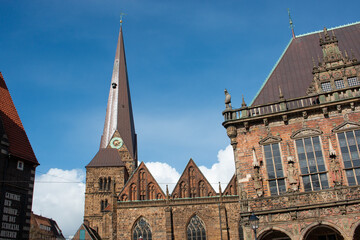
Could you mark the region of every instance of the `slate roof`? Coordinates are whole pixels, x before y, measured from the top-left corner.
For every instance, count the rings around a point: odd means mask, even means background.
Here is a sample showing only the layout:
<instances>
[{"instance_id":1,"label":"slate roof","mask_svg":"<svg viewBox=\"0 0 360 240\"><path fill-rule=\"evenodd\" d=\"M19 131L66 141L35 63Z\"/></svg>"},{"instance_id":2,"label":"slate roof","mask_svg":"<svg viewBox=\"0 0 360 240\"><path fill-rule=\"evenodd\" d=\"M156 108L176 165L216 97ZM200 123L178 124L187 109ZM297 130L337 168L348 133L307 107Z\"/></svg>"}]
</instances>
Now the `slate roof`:
<instances>
[{"instance_id":1,"label":"slate roof","mask_svg":"<svg viewBox=\"0 0 360 240\"><path fill-rule=\"evenodd\" d=\"M135 128L134 124L130 92L127 70L124 44L122 28L120 28L115 57L112 77L111 81L108 101L105 122L100 148L106 148L113 135L116 130L118 131L126 146L133 158L136 159L136 154L137 148ZM116 85L114 89L114 84Z\"/></svg>"},{"instance_id":2,"label":"slate roof","mask_svg":"<svg viewBox=\"0 0 360 240\"><path fill-rule=\"evenodd\" d=\"M250 105L254 106L279 101L279 85L286 100L287 99L301 97L306 95L306 91L313 79L312 70L313 66L312 57L318 64L318 55L322 61L322 49L319 44L319 32L323 36L322 30L313 33L297 36L295 39L291 39L283 54L275 65L272 71L255 97ZM358 60L360 57L360 22L328 29L330 35L332 34L331 30L333 30L339 42L339 47L342 52L347 51L350 57L352 49Z\"/></svg>"},{"instance_id":3,"label":"slate roof","mask_svg":"<svg viewBox=\"0 0 360 240\"><path fill-rule=\"evenodd\" d=\"M9 144L9 153L12 155L20 158L38 165L39 164L34 153L28 138L21 121L13 102L9 91L6 85L5 81L1 72L0 73L0 115L6 135L7 135Z\"/></svg>"},{"instance_id":4,"label":"slate roof","mask_svg":"<svg viewBox=\"0 0 360 240\"><path fill-rule=\"evenodd\" d=\"M123 162L119 153L117 149L109 148L101 148L92 160L86 167L114 167L125 166L124 162Z\"/></svg>"}]
</instances>

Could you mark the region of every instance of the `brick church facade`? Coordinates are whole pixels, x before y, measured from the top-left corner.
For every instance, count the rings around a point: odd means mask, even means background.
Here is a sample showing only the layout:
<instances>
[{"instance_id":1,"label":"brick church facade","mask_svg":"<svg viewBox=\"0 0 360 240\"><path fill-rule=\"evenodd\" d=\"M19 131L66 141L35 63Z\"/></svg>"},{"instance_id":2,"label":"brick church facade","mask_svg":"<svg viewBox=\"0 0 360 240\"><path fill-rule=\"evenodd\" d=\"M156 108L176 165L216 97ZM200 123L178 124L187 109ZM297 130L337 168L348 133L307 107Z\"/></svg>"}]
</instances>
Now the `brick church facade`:
<instances>
[{"instance_id":1,"label":"brick church facade","mask_svg":"<svg viewBox=\"0 0 360 240\"><path fill-rule=\"evenodd\" d=\"M162 190L143 162L138 165L136 132L133 119L122 29L120 30L111 83L105 123L99 151L87 166L84 228L96 232L93 236L77 233L73 239L154 239L225 240L234 239L247 240L254 239L254 232L248 219L253 212L259 219L258 240L282 239L303 240L360 240L360 61L360 22L341 27L293 37L286 49L250 106L243 101L240 108L232 108L230 94L226 91L224 118L223 124L233 148L235 163L234 175L225 189L214 190L193 160L190 160L172 192Z\"/></svg>"}]
</instances>

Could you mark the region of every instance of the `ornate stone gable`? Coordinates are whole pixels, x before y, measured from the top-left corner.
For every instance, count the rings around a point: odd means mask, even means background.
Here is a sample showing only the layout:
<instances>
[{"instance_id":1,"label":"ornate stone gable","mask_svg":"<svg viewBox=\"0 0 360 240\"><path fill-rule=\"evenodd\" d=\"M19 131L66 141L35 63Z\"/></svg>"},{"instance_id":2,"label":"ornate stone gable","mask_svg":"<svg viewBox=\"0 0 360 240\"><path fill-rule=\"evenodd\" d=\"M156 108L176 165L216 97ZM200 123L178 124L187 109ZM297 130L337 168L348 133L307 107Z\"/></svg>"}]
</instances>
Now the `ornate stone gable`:
<instances>
[{"instance_id":1,"label":"ornate stone gable","mask_svg":"<svg viewBox=\"0 0 360 240\"><path fill-rule=\"evenodd\" d=\"M264 145L273 143L277 143L283 140L282 139L282 138L270 135L268 135L268 136L259 141L260 146L261 145Z\"/></svg>"},{"instance_id":2,"label":"ornate stone gable","mask_svg":"<svg viewBox=\"0 0 360 240\"><path fill-rule=\"evenodd\" d=\"M139 166L130 177L122 190L119 195L119 200L122 201L148 200L154 200L165 199L165 195L164 193L146 166L142 161Z\"/></svg>"},{"instance_id":3,"label":"ornate stone gable","mask_svg":"<svg viewBox=\"0 0 360 240\"><path fill-rule=\"evenodd\" d=\"M329 92L340 89L349 88L354 86L359 85L359 62L356 58L352 52L351 54L351 58L345 50L343 55L339 48L337 38L334 32L332 32L332 36L330 36L326 28L324 28L323 34L324 38L320 33L320 45L322 49L323 56L321 61L318 55L318 65L317 67L313 58L313 80L310 86L307 91L308 95L319 93Z\"/></svg>"},{"instance_id":4,"label":"ornate stone gable","mask_svg":"<svg viewBox=\"0 0 360 240\"><path fill-rule=\"evenodd\" d=\"M237 195L237 188L236 181L237 183L236 178L237 180L236 175L235 173L229 182L223 193L223 195L227 195L231 196L232 195Z\"/></svg>"},{"instance_id":5,"label":"ornate stone gable","mask_svg":"<svg viewBox=\"0 0 360 240\"><path fill-rule=\"evenodd\" d=\"M206 197L211 196L215 196L216 194L215 190L213 189L211 185L205 177L192 159L190 159L178 182L175 187L171 195L173 199L180 198Z\"/></svg>"},{"instance_id":6,"label":"ornate stone gable","mask_svg":"<svg viewBox=\"0 0 360 240\"><path fill-rule=\"evenodd\" d=\"M297 139L306 137L317 136L321 135L323 132L320 130L318 129L306 128L307 127L300 129L294 132L291 136L292 139Z\"/></svg>"},{"instance_id":7,"label":"ornate stone gable","mask_svg":"<svg viewBox=\"0 0 360 240\"><path fill-rule=\"evenodd\" d=\"M335 132L339 132L346 131L356 129L360 129L360 124L355 122L346 121L337 126L333 129L332 128L332 132L337 133Z\"/></svg>"}]
</instances>

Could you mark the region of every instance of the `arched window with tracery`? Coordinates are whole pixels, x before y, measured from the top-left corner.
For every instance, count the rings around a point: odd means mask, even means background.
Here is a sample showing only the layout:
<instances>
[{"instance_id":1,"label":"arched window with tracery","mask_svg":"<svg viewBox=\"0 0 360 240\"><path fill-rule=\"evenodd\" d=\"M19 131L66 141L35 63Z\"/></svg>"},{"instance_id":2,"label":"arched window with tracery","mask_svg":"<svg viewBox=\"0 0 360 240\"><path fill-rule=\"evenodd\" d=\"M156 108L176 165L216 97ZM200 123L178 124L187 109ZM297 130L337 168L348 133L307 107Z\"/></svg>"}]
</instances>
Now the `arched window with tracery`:
<instances>
[{"instance_id":1,"label":"arched window with tracery","mask_svg":"<svg viewBox=\"0 0 360 240\"><path fill-rule=\"evenodd\" d=\"M199 193L200 197L204 197L206 196L206 192L205 183L202 179L199 183Z\"/></svg>"},{"instance_id":2,"label":"arched window with tracery","mask_svg":"<svg viewBox=\"0 0 360 240\"><path fill-rule=\"evenodd\" d=\"M105 209L108 205L108 201L109 200L105 199L104 208Z\"/></svg>"},{"instance_id":3,"label":"arched window with tracery","mask_svg":"<svg viewBox=\"0 0 360 240\"><path fill-rule=\"evenodd\" d=\"M136 185L133 183L130 188L131 194L130 192L131 199L132 201L137 200L136 194L137 196L136 189Z\"/></svg>"},{"instance_id":4,"label":"arched window with tracery","mask_svg":"<svg viewBox=\"0 0 360 240\"><path fill-rule=\"evenodd\" d=\"M148 192L149 200L151 200L155 199L156 196L155 191L155 187L153 183L150 183L148 186Z\"/></svg>"},{"instance_id":5,"label":"arched window with tracery","mask_svg":"<svg viewBox=\"0 0 360 240\"><path fill-rule=\"evenodd\" d=\"M157 199L163 199L162 195L163 194L159 193L158 192L156 200Z\"/></svg>"},{"instance_id":6,"label":"arched window with tracery","mask_svg":"<svg viewBox=\"0 0 360 240\"><path fill-rule=\"evenodd\" d=\"M203 221L196 215L194 215L191 219L187 227L187 240L206 240L206 233Z\"/></svg>"},{"instance_id":7,"label":"arched window with tracery","mask_svg":"<svg viewBox=\"0 0 360 240\"><path fill-rule=\"evenodd\" d=\"M131 239L136 240L142 239L145 240L152 240L152 235L149 223L142 217L135 223L133 230L133 235L132 233L133 238Z\"/></svg>"},{"instance_id":8,"label":"arched window with tracery","mask_svg":"<svg viewBox=\"0 0 360 240\"><path fill-rule=\"evenodd\" d=\"M103 180L101 177L99 180L99 190L102 190L103 184Z\"/></svg>"}]
</instances>

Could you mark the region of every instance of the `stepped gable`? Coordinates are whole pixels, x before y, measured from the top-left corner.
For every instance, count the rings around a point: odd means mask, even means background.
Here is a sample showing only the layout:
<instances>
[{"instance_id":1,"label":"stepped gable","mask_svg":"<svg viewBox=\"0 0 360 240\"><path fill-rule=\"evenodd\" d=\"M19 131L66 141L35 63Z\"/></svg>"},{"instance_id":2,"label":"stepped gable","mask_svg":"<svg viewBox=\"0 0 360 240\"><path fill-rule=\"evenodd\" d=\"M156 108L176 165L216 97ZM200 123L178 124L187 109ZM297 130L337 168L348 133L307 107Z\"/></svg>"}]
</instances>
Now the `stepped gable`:
<instances>
[{"instance_id":1,"label":"stepped gable","mask_svg":"<svg viewBox=\"0 0 360 240\"><path fill-rule=\"evenodd\" d=\"M216 192L192 159L190 159L174 189L171 195L173 199L180 198L206 197L211 196L215 196Z\"/></svg>"},{"instance_id":2,"label":"stepped gable","mask_svg":"<svg viewBox=\"0 0 360 240\"><path fill-rule=\"evenodd\" d=\"M236 175L235 173L229 182L227 186L223 192L223 195L229 195L229 196L233 195L237 195L237 188L236 181L237 183L236 178L237 180Z\"/></svg>"},{"instance_id":3,"label":"stepped gable","mask_svg":"<svg viewBox=\"0 0 360 240\"><path fill-rule=\"evenodd\" d=\"M148 200L152 200L165 199L165 195L161 188L144 163L145 162L141 162L141 163L131 176L120 193L119 196L119 200L122 201Z\"/></svg>"},{"instance_id":4,"label":"stepped gable","mask_svg":"<svg viewBox=\"0 0 360 240\"><path fill-rule=\"evenodd\" d=\"M104 149L100 149L93 159L91 161L86 167L86 168L91 167L118 167L125 166L125 165L121 158L120 154L117 149L110 148L106 148Z\"/></svg>"},{"instance_id":5,"label":"stepped gable","mask_svg":"<svg viewBox=\"0 0 360 240\"><path fill-rule=\"evenodd\" d=\"M0 71L0 115L3 125L5 132L8 138L9 147L8 148L10 154L17 157L35 164L39 165L28 138L23 126L12 99L2 74Z\"/></svg>"},{"instance_id":6,"label":"stepped gable","mask_svg":"<svg viewBox=\"0 0 360 240\"><path fill-rule=\"evenodd\" d=\"M279 101L279 88L280 86L285 99L289 99L306 96L306 92L313 79L312 69L313 71L313 58L318 64L318 57L322 58L323 53L319 43L319 34L322 34L322 30L313 33L296 36L296 38L290 40L290 42L259 91L253 100L251 105L253 106L275 102ZM360 35L360 22L356 23L334 28L327 29L330 32L334 32L339 42L339 47L341 51L353 52L356 57L360 59L360 47L359 43Z\"/></svg>"}]
</instances>

